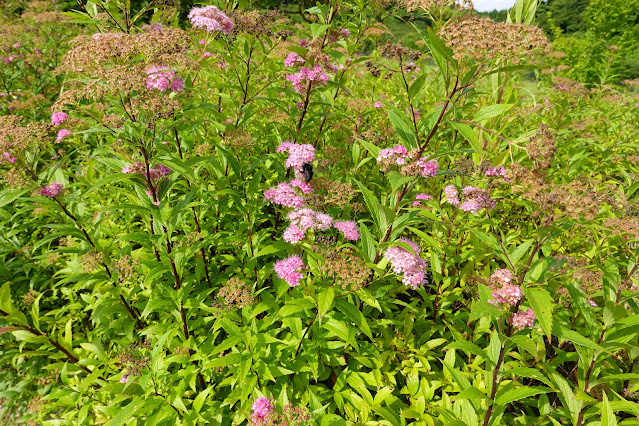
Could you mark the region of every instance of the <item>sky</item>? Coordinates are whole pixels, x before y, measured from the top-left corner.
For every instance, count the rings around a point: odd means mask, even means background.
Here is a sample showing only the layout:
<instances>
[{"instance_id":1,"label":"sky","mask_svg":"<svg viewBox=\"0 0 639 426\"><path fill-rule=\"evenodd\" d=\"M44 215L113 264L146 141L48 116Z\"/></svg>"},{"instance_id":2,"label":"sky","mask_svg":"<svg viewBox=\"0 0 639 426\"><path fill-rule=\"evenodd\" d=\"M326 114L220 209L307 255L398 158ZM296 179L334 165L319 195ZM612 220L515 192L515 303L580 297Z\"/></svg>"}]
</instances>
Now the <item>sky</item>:
<instances>
[{"instance_id":1,"label":"sky","mask_svg":"<svg viewBox=\"0 0 639 426\"><path fill-rule=\"evenodd\" d=\"M516 1L517 0L474 0L473 2L475 10L480 11L491 11L495 9L499 10L511 8Z\"/></svg>"}]
</instances>

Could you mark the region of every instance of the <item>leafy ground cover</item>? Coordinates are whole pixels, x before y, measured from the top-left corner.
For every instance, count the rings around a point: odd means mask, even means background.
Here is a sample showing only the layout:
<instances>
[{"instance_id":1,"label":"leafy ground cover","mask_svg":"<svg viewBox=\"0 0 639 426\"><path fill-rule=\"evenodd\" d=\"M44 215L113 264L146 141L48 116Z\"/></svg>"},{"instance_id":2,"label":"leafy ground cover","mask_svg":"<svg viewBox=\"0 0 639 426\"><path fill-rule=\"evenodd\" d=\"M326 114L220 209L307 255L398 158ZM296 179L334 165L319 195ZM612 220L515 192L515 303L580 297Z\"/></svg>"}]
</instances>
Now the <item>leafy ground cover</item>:
<instances>
[{"instance_id":1,"label":"leafy ground cover","mask_svg":"<svg viewBox=\"0 0 639 426\"><path fill-rule=\"evenodd\" d=\"M12 3L3 10L0 115L0 366L0 416L3 424L172 424L594 425L637 424L639 415L638 194L639 83L630 80L613 85L588 85L566 78L544 34L533 26L537 1L519 1L500 24L472 15L469 2L410 0L401 7L427 17L432 27L415 20L413 48L394 43L385 26L397 9L389 1L336 0L307 9L307 19L294 25L283 14L230 3L194 6L183 23L176 5L152 1L141 5L103 1L67 5L44 2Z\"/></svg>"}]
</instances>

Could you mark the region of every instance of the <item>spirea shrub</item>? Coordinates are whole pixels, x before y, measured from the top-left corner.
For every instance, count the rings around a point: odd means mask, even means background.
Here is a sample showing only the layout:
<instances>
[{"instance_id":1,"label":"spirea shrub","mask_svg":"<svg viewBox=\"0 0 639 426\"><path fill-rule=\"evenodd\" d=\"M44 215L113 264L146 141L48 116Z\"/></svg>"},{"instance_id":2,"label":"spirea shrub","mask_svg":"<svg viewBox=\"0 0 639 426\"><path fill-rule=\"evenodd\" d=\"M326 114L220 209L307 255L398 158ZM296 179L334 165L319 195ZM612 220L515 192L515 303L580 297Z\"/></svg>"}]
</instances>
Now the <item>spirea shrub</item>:
<instances>
[{"instance_id":1,"label":"spirea shrub","mask_svg":"<svg viewBox=\"0 0 639 426\"><path fill-rule=\"evenodd\" d=\"M279 12L252 10L222 2L195 6L182 23L173 4L152 2L132 11L128 2L82 2L63 13L64 4L35 2L2 13L0 54L0 424L211 424L554 425L635 424L639 409L638 288L639 196L637 85L592 88L539 71L547 61L548 42L532 24L536 2L519 0L504 24L474 17L468 1L408 1L403 6L431 17L432 28L413 20L418 50L391 41L379 23L396 12L391 3L332 0L306 10L304 23L295 24ZM533 68L539 80L523 81Z\"/></svg>"}]
</instances>

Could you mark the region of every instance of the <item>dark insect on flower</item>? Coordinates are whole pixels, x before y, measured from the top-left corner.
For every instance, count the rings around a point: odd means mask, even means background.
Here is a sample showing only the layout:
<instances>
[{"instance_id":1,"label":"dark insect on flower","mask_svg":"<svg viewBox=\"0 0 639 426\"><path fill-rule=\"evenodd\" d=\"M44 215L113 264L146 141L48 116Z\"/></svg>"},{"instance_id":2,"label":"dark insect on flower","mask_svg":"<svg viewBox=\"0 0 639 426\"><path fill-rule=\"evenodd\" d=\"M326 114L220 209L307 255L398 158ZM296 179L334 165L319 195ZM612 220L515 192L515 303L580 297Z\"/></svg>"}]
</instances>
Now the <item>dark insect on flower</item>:
<instances>
[{"instance_id":1,"label":"dark insect on flower","mask_svg":"<svg viewBox=\"0 0 639 426\"><path fill-rule=\"evenodd\" d=\"M309 182L313 177L313 168L311 164L309 163L304 163L302 166L302 172L304 176L304 180L305 182Z\"/></svg>"}]
</instances>

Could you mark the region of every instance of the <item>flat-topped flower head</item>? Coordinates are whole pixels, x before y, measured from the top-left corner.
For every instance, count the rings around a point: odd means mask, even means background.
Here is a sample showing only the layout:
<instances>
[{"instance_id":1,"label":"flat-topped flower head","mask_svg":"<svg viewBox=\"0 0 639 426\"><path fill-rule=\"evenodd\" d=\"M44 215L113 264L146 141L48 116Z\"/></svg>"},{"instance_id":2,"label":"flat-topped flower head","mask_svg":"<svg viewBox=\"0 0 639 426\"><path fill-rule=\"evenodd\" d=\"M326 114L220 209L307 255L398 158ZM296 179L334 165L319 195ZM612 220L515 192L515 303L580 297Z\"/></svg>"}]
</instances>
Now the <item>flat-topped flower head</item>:
<instances>
[{"instance_id":1,"label":"flat-topped flower head","mask_svg":"<svg viewBox=\"0 0 639 426\"><path fill-rule=\"evenodd\" d=\"M229 17L215 6L210 5L208 6L192 8L188 16L189 19L194 28L201 28L208 32L222 32L229 35L233 29L234 24Z\"/></svg>"},{"instance_id":2,"label":"flat-topped flower head","mask_svg":"<svg viewBox=\"0 0 639 426\"><path fill-rule=\"evenodd\" d=\"M73 133L69 130L67 129L62 129L58 131L55 141L57 143L61 142L63 139L72 134Z\"/></svg>"},{"instance_id":3,"label":"flat-topped flower head","mask_svg":"<svg viewBox=\"0 0 639 426\"><path fill-rule=\"evenodd\" d=\"M507 304L513 306L520 300L522 296L522 292L520 287L516 285L510 284L506 284L499 288L493 292L492 297L495 298L488 301L494 305L503 304Z\"/></svg>"},{"instance_id":4,"label":"flat-topped flower head","mask_svg":"<svg viewBox=\"0 0 639 426\"><path fill-rule=\"evenodd\" d=\"M56 126L62 124L63 122L67 120L68 116L69 115L63 112L54 112L51 117L51 124Z\"/></svg>"},{"instance_id":5,"label":"flat-topped flower head","mask_svg":"<svg viewBox=\"0 0 639 426\"><path fill-rule=\"evenodd\" d=\"M176 73L166 66L151 66L146 71L147 76L146 83L147 89L156 90L163 92L169 89L174 92L179 92L183 90L184 81L180 77L176 77Z\"/></svg>"},{"instance_id":6,"label":"flat-topped flower head","mask_svg":"<svg viewBox=\"0 0 639 426\"><path fill-rule=\"evenodd\" d=\"M287 80L291 82L296 92L301 94L305 94L309 86L318 86L325 85L328 80L328 74L325 73L320 65L316 65L312 68L305 67L296 73L287 76Z\"/></svg>"},{"instance_id":7,"label":"flat-topped flower head","mask_svg":"<svg viewBox=\"0 0 639 426\"><path fill-rule=\"evenodd\" d=\"M302 272L306 267L302 259L297 254L275 262L274 266L274 270L280 279L284 279L290 287L296 287L300 284L300 280L304 277Z\"/></svg>"},{"instance_id":8,"label":"flat-topped flower head","mask_svg":"<svg viewBox=\"0 0 639 426\"><path fill-rule=\"evenodd\" d=\"M285 163L285 168L293 167L298 175L302 175L302 166L306 163L312 163L315 158L315 148L310 144L298 144L293 142L285 141L280 144L276 151L277 153L285 152L289 155Z\"/></svg>"},{"instance_id":9,"label":"flat-topped flower head","mask_svg":"<svg viewBox=\"0 0 639 426\"><path fill-rule=\"evenodd\" d=\"M379 151L377 159L378 164L380 164L382 170L385 171L391 166L396 165L403 165L406 163L408 151L405 146L401 145L397 145L391 148L386 148Z\"/></svg>"},{"instance_id":10,"label":"flat-topped flower head","mask_svg":"<svg viewBox=\"0 0 639 426\"><path fill-rule=\"evenodd\" d=\"M517 330L521 330L527 327L531 327L532 328L536 319L536 316L532 309L525 310L527 311L514 313L511 319L512 324Z\"/></svg>"},{"instance_id":11,"label":"flat-topped flower head","mask_svg":"<svg viewBox=\"0 0 639 426\"><path fill-rule=\"evenodd\" d=\"M61 193L63 188L63 185L59 183L51 183L47 186L46 186L39 191L40 195L51 198L55 197Z\"/></svg>"},{"instance_id":12,"label":"flat-topped flower head","mask_svg":"<svg viewBox=\"0 0 639 426\"><path fill-rule=\"evenodd\" d=\"M443 190L445 198L444 201L455 206L459 205L460 201L458 192L455 186L453 185L448 185Z\"/></svg>"},{"instance_id":13,"label":"flat-topped flower head","mask_svg":"<svg viewBox=\"0 0 639 426\"><path fill-rule=\"evenodd\" d=\"M419 256L420 250L419 246L410 240L402 238L397 241L406 243L411 247L411 251L399 246L389 247L384 253L384 257L390 262L394 272L397 274L403 274L402 281L405 285L415 289L423 285L426 281L426 262Z\"/></svg>"},{"instance_id":14,"label":"flat-topped flower head","mask_svg":"<svg viewBox=\"0 0 639 426\"><path fill-rule=\"evenodd\" d=\"M360 232L358 229L357 224L353 221L337 221L332 225L343 234L346 239L353 241L357 241L360 237Z\"/></svg>"},{"instance_id":15,"label":"flat-topped flower head","mask_svg":"<svg viewBox=\"0 0 639 426\"><path fill-rule=\"evenodd\" d=\"M265 191L264 198L265 201L270 201L281 206L291 208L299 208L305 205L304 197L298 193L294 186L296 186L301 189L302 193L307 193L306 190L305 183L301 182L297 186L296 179L289 184L285 182L280 183L277 187Z\"/></svg>"},{"instance_id":16,"label":"flat-topped flower head","mask_svg":"<svg viewBox=\"0 0 639 426\"><path fill-rule=\"evenodd\" d=\"M287 67L292 67L305 63L305 60L296 53L294 52L290 52L284 61L284 65Z\"/></svg>"}]
</instances>

